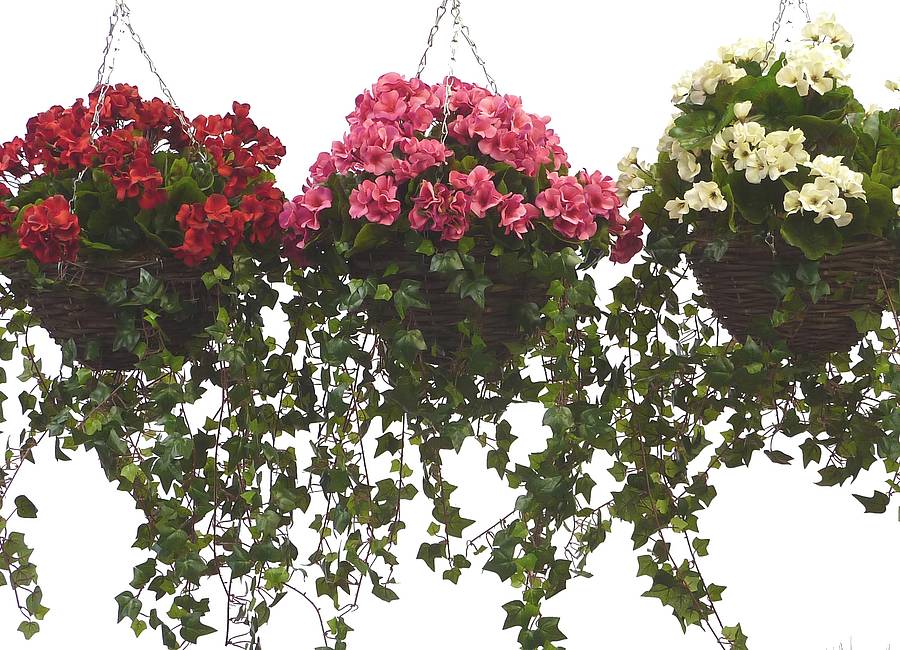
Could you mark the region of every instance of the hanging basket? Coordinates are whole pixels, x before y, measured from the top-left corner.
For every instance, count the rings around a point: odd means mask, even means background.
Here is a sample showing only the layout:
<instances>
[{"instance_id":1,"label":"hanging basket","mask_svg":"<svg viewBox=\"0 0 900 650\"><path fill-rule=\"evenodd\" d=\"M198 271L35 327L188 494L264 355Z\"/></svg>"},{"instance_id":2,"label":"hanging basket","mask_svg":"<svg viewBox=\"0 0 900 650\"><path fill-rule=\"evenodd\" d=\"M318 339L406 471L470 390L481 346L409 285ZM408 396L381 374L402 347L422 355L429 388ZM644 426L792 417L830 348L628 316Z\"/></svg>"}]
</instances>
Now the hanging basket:
<instances>
[{"instance_id":1,"label":"hanging basket","mask_svg":"<svg viewBox=\"0 0 900 650\"><path fill-rule=\"evenodd\" d=\"M428 309L409 308L402 321L406 329L420 329L427 347L426 360L442 367L453 362L459 352L469 346L465 336L456 325L467 319L492 353L501 358L509 357L508 344L524 345L533 333L523 328L521 315L530 303L540 307L546 302L549 285L527 274L491 285L485 291L485 305L484 310L470 298L460 298L457 292L448 291L450 280L446 274L430 271L431 257L407 250L398 242L383 245L369 252L351 256L348 261L352 276L359 278L378 277L395 293L406 279L419 282L421 286L420 294L428 305ZM386 323L397 318L392 303L369 299L363 304L375 332L383 332ZM490 254L491 244L485 236L479 236L470 254L477 260L485 262L485 272L488 277L499 277L499 264ZM384 278L385 271L393 264L397 265L397 272Z\"/></svg>"},{"instance_id":2,"label":"hanging basket","mask_svg":"<svg viewBox=\"0 0 900 650\"><path fill-rule=\"evenodd\" d=\"M900 257L896 245L885 239L867 236L846 242L839 254L825 256L820 262L818 274L830 287L831 293L814 302L808 294L803 297L807 307L798 313L790 312L788 321L775 328L776 337L783 338L794 355L821 357L850 349L863 338L850 315L858 310L884 311L878 297L897 280ZM732 336L738 340L750 336L765 338L770 329L771 316L781 302L771 287L772 275L781 267L795 271L806 259L800 251L777 237L772 250L767 243L747 234L741 234L730 242L722 258L716 261L703 254L710 240L694 233L699 241L689 259L699 285L713 312Z\"/></svg>"},{"instance_id":3,"label":"hanging basket","mask_svg":"<svg viewBox=\"0 0 900 650\"><path fill-rule=\"evenodd\" d=\"M70 262L42 266L43 275L52 282L38 284L24 262L17 261L4 264L0 271L10 279L10 288L16 297L26 301L32 313L59 345L71 340L75 343L77 361L95 370L131 370L139 360L132 352L119 346L117 340L122 330L132 324L150 354L161 351L164 347L175 354L185 354L191 340L213 322L215 315L215 304L201 279L206 269L188 267L176 259L159 257L140 259L111 259ZM144 320L143 306L113 306L102 296L112 282L124 280L129 291L138 284L143 270L161 282L167 294L180 303L181 307L176 313L160 315L157 330Z\"/></svg>"}]
</instances>

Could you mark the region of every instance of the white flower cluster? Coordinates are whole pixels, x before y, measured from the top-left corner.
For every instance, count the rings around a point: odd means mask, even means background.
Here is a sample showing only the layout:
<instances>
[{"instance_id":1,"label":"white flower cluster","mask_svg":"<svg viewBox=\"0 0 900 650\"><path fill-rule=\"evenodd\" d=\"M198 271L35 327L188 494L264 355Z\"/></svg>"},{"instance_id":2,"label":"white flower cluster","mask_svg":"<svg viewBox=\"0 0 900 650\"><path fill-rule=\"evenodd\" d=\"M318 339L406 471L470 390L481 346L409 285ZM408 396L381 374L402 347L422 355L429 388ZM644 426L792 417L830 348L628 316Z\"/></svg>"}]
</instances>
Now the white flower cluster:
<instances>
[{"instance_id":1,"label":"white flower cluster","mask_svg":"<svg viewBox=\"0 0 900 650\"><path fill-rule=\"evenodd\" d=\"M894 91L900 91L900 79L896 80L890 80L885 83L885 85L889 90Z\"/></svg>"},{"instance_id":2,"label":"white flower cluster","mask_svg":"<svg viewBox=\"0 0 900 650\"><path fill-rule=\"evenodd\" d=\"M714 94L717 90L720 83L733 84L747 75L746 71L732 62L726 62L712 60L707 62L699 69L692 73L686 73L673 87L673 103L677 104L686 101L692 104L701 105L705 103L707 96Z\"/></svg>"},{"instance_id":3,"label":"white flower cluster","mask_svg":"<svg viewBox=\"0 0 900 650\"><path fill-rule=\"evenodd\" d=\"M719 48L718 53L721 60L726 63L736 63L734 64L749 62L771 65L777 58L773 47L770 47L769 43L761 39L742 39L729 46L724 46Z\"/></svg>"},{"instance_id":4,"label":"white flower cluster","mask_svg":"<svg viewBox=\"0 0 900 650\"><path fill-rule=\"evenodd\" d=\"M814 220L817 224L829 218L834 220L838 227L846 226L852 221L853 215L847 209L846 200L840 195L866 200L866 195L862 186L863 174L853 171L842 163L843 156L832 157L820 155L809 165L811 175L818 177L813 182L804 184L801 190L791 190L784 196L784 208L788 215L803 211L816 213Z\"/></svg>"},{"instance_id":5,"label":"white flower cluster","mask_svg":"<svg viewBox=\"0 0 900 650\"><path fill-rule=\"evenodd\" d=\"M618 162L617 167L620 173L616 184L617 190L617 194L624 204L633 193L634 193L650 187L645 175L642 170L638 162L638 148L633 146L629 153Z\"/></svg>"},{"instance_id":6,"label":"white flower cluster","mask_svg":"<svg viewBox=\"0 0 900 650\"><path fill-rule=\"evenodd\" d=\"M823 14L814 21L806 25L803 30L804 41L787 53L785 65L776 75L776 81L780 86L796 88L800 96L808 96L810 89L820 94L824 94L834 89L847 79L846 66L846 55L853 44L852 36L835 21L834 15Z\"/></svg>"},{"instance_id":7,"label":"white flower cluster","mask_svg":"<svg viewBox=\"0 0 900 650\"><path fill-rule=\"evenodd\" d=\"M893 189L892 195L894 203L898 206L898 216L900 216L900 187L898 187Z\"/></svg>"},{"instance_id":8,"label":"white flower cluster","mask_svg":"<svg viewBox=\"0 0 900 650\"><path fill-rule=\"evenodd\" d=\"M750 101L740 103L735 106L735 114L739 121L725 129L715 136L710 148L713 158L719 159L728 171L743 171L747 181L753 184L760 184L765 177L774 181L787 174L798 171L798 165L809 163L810 157L803 147L806 138L802 131L794 128L767 133L762 125L754 121L745 121L753 107Z\"/></svg>"},{"instance_id":9,"label":"white flower cluster","mask_svg":"<svg viewBox=\"0 0 900 650\"><path fill-rule=\"evenodd\" d=\"M830 14L822 13L813 21L804 26L802 33L803 38L808 41L817 43L822 42L829 43L841 47L849 48L854 46L852 35L842 26L837 22L835 14Z\"/></svg>"},{"instance_id":10,"label":"white flower cluster","mask_svg":"<svg viewBox=\"0 0 900 650\"><path fill-rule=\"evenodd\" d=\"M698 212L704 210L715 212L726 211L728 204L717 183L710 181L701 181L693 184L692 188L686 192L683 199L678 198L668 201L665 206L671 218L681 223L685 215L692 211Z\"/></svg>"}]
</instances>

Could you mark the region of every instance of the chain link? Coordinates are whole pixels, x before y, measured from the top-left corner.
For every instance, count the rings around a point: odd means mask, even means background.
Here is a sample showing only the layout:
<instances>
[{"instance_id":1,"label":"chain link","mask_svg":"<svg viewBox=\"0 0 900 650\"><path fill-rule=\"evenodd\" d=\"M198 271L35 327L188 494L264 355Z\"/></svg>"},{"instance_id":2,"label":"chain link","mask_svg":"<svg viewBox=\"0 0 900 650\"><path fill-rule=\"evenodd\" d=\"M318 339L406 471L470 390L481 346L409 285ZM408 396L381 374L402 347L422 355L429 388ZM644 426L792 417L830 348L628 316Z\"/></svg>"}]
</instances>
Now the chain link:
<instances>
[{"instance_id":1,"label":"chain link","mask_svg":"<svg viewBox=\"0 0 900 650\"><path fill-rule=\"evenodd\" d=\"M457 55L462 23L460 12L460 4L459 0L453 0L452 3L451 13L453 17L453 29L450 47L450 60L448 73L445 80L445 94L443 110L443 118L441 134L441 143L446 145L449 129L450 101L453 81L457 59Z\"/></svg>"},{"instance_id":2,"label":"chain link","mask_svg":"<svg viewBox=\"0 0 900 650\"><path fill-rule=\"evenodd\" d=\"M469 47L476 61L482 69L489 87L493 93L498 94L498 87L494 78L488 71L486 62L480 54L469 28L461 18L461 0L443 0L436 10L435 21L429 33L426 48L421 58L416 74L416 78L421 78L427 64L427 57L434 44L435 37L440 29L440 25L448 10L448 2L450 12L454 19L454 36L458 42L459 35L463 36Z\"/></svg>"},{"instance_id":3,"label":"chain link","mask_svg":"<svg viewBox=\"0 0 900 650\"><path fill-rule=\"evenodd\" d=\"M762 65L764 69L768 64L770 57L774 53L778 36L781 31L784 21L785 16L789 8L795 5L803 14L807 22L811 22L811 18L808 6L806 0L779 0L779 8L775 19L772 24L772 34L767 44L766 55ZM786 24L792 24L789 19Z\"/></svg>"},{"instance_id":4,"label":"chain link","mask_svg":"<svg viewBox=\"0 0 900 650\"><path fill-rule=\"evenodd\" d=\"M147 62L151 72L156 78L163 93L170 104L174 107L176 115L184 131L196 149L201 159L204 163L208 162L205 152L196 138L195 130L193 126L187 119L185 115L176 102L171 91L163 79L149 54L140 37L132 25L130 17L130 9L124 0L117 0L117 5L121 8L123 21L140 52Z\"/></svg>"},{"instance_id":5,"label":"chain link","mask_svg":"<svg viewBox=\"0 0 900 650\"><path fill-rule=\"evenodd\" d=\"M490 90L495 94L499 94L497 83L488 70L486 62L481 56L474 40L471 35L468 25L460 18L461 32L468 44L476 61L482 69ZM459 13L459 2L457 2L457 13Z\"/></svg>"},{"instance_id":6,"label":"chain link","mask_svg":"<svg viewBox=\"0 0 900 650\"><path fill-rule=\"evenodd\" d=\"M101 64L98 69L95 90L99 89L90 127L89 142L92 146L95 143L99 133L102 108L110 86L111 77L115 67L116 58L119 51L119 43L121 35L121 14L118 0L116 6L109 20L110 24L103 51ZM72 195L69 203L71 212L75 213L75 204L78 187L82 182L88 170L86 165L73 180Z\"/></svg>"},{"instance_id":7,"label":"chain link","mask_svg":"<svg viewBox=\"0 0 900 650\"><path fill-rule=\"evenodd\" d=\"M420 62L415 77L420 78L427 65L427 56L434 44L434 40L439 30L441 22L446 14L447 10L448 0L443 0L436 11L435 21L429 33L427 40L426 48L421 57Z\"/></svg>"}]
</instances>

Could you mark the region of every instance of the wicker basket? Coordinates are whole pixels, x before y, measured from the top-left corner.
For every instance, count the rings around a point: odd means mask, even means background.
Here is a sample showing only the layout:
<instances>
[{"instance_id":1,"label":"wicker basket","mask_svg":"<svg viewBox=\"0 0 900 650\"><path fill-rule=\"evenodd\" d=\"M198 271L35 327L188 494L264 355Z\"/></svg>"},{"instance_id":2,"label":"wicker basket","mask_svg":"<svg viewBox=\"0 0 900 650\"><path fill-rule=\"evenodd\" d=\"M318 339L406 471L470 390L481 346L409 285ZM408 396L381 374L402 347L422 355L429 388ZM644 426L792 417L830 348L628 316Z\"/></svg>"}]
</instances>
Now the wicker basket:
<instances>
[{"instance_id":1,"label":"wicker basket","mask_svg":"<svg viewBox=\"0 0 900 650\"><path fill-rule=\"evenodd\" d=\"M112 259L103 261L68 262L42 267L45 277L55 280L50 286L38 287L24 262L11 262L0 267L0 271L10 279L10 288L17 297L24 300L49 334L60 344L72 339L76 347L76 359L87 367L99 370L130 370L138 362L137 357L129 351L115 348L121 317L133 318L135 327L151 354L165 348L180 355L185 352L191 339L214 320L214 306L202 279L205 269L187 267L175 258ZM161 316L157 321L160 329L156 330L143 319L143 309L135 307L115 307L103 299L102 292L111 280L124 279L130 289L138 284L143 269L163 283L167 292L176 295L184 308L177 314ZM90 343L96 344L94 357L87 359Z\"/></svg>"},{"instance_id":2,"label":"wicker basket","mask_svg":"<svg viewBox=\"0 0 900 650\"><path fill-rule=\"evenodd\" d=\"M776 336L784 339L794 355L824 357L831 353L847 351L863 338L849 315L857 310L874 308L881 312L884 308L878 301L878 293L896 282L900 260L896 245L881 238L861 237L846 243L839 254L824 257L820 262L819 275L831 287L831 293L814 303L809 296L805 296L806 308L775 329ZM768 244L747 234L741 234L731 241L722 259L715 261L704 256L705 242L696 246L689 259L699 285L714 313L733 337L739 340L751 335L759 339L771 338L770 319L780 300L770 287L773 273L780 267L795 271L805 259L801 251L776 238L774 252Z\"/></svg>"},{"instance_id":3,"label":"wicker basket","mask_svg":"<svg viewBox=\"0 0 900 650\"><path fill-rule=\"evenodd\" d=\"M453 362L466 344L465 335L458 330L457 324L468 318L493 354L502 359L509 356L509 351L505 344L510 342L525 343L532 334L522 329L519 315L528 302L542 306L546 300L548 285L526 275L513 280L520 280L511 284L494 283L485 290L485 306L483 310L470 298L461 299L457 293L448 291L449 279L445 273L430 272L431 257L406 250L400 243L387 243L368 253L354 255L348 261L353 276L359 278L373 276L381 278L390 265L396 264L399 271L382 280L395 292L405 279L421 282L421 295L429 305L428 309L409 309L403 320L404 327L421 330L427 347L426 360L440 366L445 366ZM394 307L390 303L368 299L364 307L374 330L379 332L383 323L397 318ZM491 245L487 239L476 238L476 244L470 254L476 259L484 262L486 275L497 278L499 267L497 260L490 255Z\"/></svg>"}]
</instances>

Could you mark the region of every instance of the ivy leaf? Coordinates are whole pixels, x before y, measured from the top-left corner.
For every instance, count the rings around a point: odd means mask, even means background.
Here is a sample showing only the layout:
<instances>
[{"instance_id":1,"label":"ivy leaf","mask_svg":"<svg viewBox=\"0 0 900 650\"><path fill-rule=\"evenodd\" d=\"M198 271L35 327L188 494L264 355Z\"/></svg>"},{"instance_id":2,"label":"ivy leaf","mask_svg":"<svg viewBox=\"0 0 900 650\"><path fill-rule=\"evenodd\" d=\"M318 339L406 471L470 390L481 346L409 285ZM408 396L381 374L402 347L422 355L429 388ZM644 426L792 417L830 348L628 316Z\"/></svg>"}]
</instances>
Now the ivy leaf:
<instances>
[{"instance_id":1,"label":"ivy leaf","mask_svg":"<svg viewBox=\"0 0 900 650\"><path fill-rule=\"evenodd\" d=\"M791 456L783 452L776 450L765 450L764 452L766 455L773 463L787 465L791 463L793 459Z\"/></svg>"},{"instance_id":2,"label":"ivy leaf","mask_svg":"<svg viewBox=\"0 0 900 650\"><path fill-rule=\"evenodd\" d=\"M484 310L485 305L485 290L493 284L491 280L485 276L480 276L463 282L460 287L460 298L470 298Z\"/></svg>"},{"instance_id":3,"label":"ivy leaf","mask_svg":"<svg viewBox=\"0 0 900 650\"><path fill-rule=\"evenodd\" d=\"M432 258L430 268L431 272L449 273L455 271L463 270L464 266L458 252L454 250L450 250L442 253L436 253Z\"/></svg>"},{"instance_id":4,"label":"ivy leaf","mask_svg":"<svg viewBox=\"0 0 900 650\"><path fill-rule=\"evenodd\" d=\"M551 429L556 436L560 435L571 429L574 425L574 418L570 408L564 406L562 407L552 407L547 409L543 418L543 424Z\"/></svg>"},{"instance_id":5,"label":"ivy leaf","mask_svg":"<svg viewBox=\"0 0 900 650\"><path fill-rule=\"evenodd\" d=\"M466 420L449 423L445 428L444 432L452 443L455 451L459 453L464 442L468 438L474 436L474 430L470 422Z\"/></svg>"},{"instance_id":6,"label":"ivy leaf","mask_svg":"<svg viewBox=\"0 0 900 650\"><path fill-rule=\"evenodd\" d=\"M38 509L25 495L20 495L15 498L14 503L16 507L16 512L21 518L28 519L32 519L37 517Z\"/></svg>"},{"instance_id":7,"label":"ivy leaf","mask_svg":"<svg viewBox=\"0 0 900 650\"><path fill-rule=\"evenodd\" d=\"M411 364L417 355L427 349L422 333L419 329L409 330L410 331L402 330L397 332L395 336L393 350L396 355L399 359L407 364Z\"/></svg>"},{"instance_id":8,"label":"ivy leaf","mask_svg":"<svg viewBox=\"0 0 900 650\"><path fill-rule=\"evenodd\" d=\"M19 624L17 630L22 633L26 640L29 640L33 637L40 631L40 627L38 623L33 621L24 621Z\"/></svg>"},{"instance_id":9,"label":"ivy leaf","mask_svg":"<svg viewBox=\"0 0 900 650\"><path fill-rule=\"evenodd\" d=\"M421 296L421 283L417 281L406 279L401 282L400 286L394 293L393 298L396 309L401 319L405 318L409 308L426 309L430 306Z\"/></svg>"},{"instance_id":10,"label":"ivy leaf","mask_svg":"<svg viewBox=\"0 0 900 650\"><path fill-rule=\"evenodd\" d=\"M885 513L890 502L890 497L886 494L879 491L875 491L872 497L866 497L859 495L853 495L865 508L865 513Z\"/></svg>"}]
</instances>

